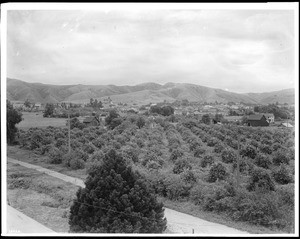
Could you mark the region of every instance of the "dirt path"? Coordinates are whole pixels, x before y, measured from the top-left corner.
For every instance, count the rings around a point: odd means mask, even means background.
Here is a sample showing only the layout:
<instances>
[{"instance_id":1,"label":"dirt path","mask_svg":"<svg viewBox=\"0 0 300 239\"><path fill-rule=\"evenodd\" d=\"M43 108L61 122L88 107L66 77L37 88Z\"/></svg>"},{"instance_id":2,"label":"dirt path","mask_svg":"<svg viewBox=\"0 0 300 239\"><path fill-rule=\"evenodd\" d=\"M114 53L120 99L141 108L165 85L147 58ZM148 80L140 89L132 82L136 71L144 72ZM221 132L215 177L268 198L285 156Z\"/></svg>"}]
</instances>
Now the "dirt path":
<instances>
[{"instance_id":1,"label":"dirt path","mask_svg":"<svg viewBox=\"0 0 300 239\"><path fill-rule=\"evenodd\" d=\"M68 176L64 174L59 173L52 170L47 169L40 166L35 165L24 162L7 157L8 161L9 162L19 164L25 167L29 168L34 169L40 172L43 172L49 175L60 179L64 181L69 182L73 184L81 187L85 187L85 186L84 182L80 179Z\"/></svg>"},{"instance_id":2,"label":"dirt path","mask_svg":"<svg viewBox=\"0 0 300 239\"><path fill-rule=\"evenodd\" d=\"M210 222L187 214L181 213L171 209L165 208L165 215L169 224L167 226L169 231L172 233L185 234L213 234L211 235L218 234L227 234L225 235L232 234L249 234L246 232L231 228L224 225ZM81 187L85 187L84 182L80 179L68 176L45 168L27 163L7 157L8 162L19 164L25 167L35 169L39 171L60 179L71 183Z\"/></svg>"},{"instance_id":3,"label":"dirt path","mask_svg":"<svg viewBox=\"0 0 300 239\"><path fill-rule=\"evenodd\" d=\"M7 232L10 236L10 234L31 233L38 234L43 233L41 234L48 233L46 234L52 233L50 234L54 233L55 234L56 232L48 228L36 221L17 210L12 207L7 205L7 221L6 219L7 227Z\"/></svg>"}]
</instances>

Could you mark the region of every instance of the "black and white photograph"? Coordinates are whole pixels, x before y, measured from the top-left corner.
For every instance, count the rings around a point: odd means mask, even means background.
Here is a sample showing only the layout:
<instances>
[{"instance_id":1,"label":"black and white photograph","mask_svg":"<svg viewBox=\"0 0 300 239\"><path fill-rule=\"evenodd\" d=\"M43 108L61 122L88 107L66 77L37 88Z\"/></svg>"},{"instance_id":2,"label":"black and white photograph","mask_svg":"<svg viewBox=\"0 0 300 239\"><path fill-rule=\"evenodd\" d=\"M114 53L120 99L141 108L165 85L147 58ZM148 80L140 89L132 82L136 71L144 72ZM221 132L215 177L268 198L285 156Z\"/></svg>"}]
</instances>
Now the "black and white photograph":
<instances>
[{"instance_id":1,"label":"black and white photograph","mask_svg":"<svg viewBox=\"0 0 300 239\"><path fill-rule=\"evenodd\" d=\"M266 2L258 3L6 3L1 6L1 236L88 236L107 237L120 236L137 237L141 236L240 237L299 236L299 2Z\"/></svg>"}]
</instances>

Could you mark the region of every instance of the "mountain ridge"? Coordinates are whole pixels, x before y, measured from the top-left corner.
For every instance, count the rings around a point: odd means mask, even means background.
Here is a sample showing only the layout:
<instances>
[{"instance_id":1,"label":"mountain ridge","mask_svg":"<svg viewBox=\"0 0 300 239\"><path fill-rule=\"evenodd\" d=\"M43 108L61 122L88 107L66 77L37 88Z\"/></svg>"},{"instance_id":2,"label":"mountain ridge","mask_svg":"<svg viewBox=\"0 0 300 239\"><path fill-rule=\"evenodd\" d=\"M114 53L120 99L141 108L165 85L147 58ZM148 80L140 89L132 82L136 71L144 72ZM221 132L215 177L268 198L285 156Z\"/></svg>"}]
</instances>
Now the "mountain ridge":
<instances>
[{"instance_id":1,"label":"mountain ridge","mask_svg":"<svg viewBox=\"0 0 300 239\"><path fill-rule=\"evenodd\" d=\"M108 96L114 101L128 103L132 102L139 103L154 103L166 100L170 102L178 100L182 100L186 99L190 101L203 102L214 102L216 101L225 103L232 102L238 102L264 104L280 102L290 104L294 103L294 89L285 89L277 91L260 93L236 93L210 87L187 83L176 83L170 82L163 84L148 82L131 86L127 85L120 86L114 85L85 85L81 84L61 85L55 85L39 83L31 83L16 79L7 78L7 98L12 101L24 101L27 99L34 102L47 103L70 102L88 102L90 98L101 99Z\"/></svg>"}]
</instances>

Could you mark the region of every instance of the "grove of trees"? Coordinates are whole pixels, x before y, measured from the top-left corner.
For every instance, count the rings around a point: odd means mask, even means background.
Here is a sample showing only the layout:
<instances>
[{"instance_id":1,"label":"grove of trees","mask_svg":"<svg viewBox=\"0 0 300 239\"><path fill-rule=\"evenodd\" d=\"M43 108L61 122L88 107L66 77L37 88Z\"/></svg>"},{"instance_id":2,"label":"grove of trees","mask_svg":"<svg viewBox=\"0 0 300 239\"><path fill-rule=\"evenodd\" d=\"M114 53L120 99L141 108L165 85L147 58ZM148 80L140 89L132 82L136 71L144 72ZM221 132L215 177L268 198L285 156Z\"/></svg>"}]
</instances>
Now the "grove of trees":
<instances>
[{"instance_id":1,"label":"grove of trees","mask_svg":"<svg viewBox=\"0 0 300 239\"><path fill-rule=\"evenodd\" d=\"M103 126L80 128L74 127L71 131L71 152L68 156L68 128L49 127L44 129L38 128L31 128L27 130L20 130L18 141L21 147L47 157L50 163L61 164L73 170L85 168L89 176L87 183L87 189L79 192L77 200L94 206L85 206L74 203L72 214L77 216L72 217L72 231L106 231L117 232L118 228L123 231L141 231L144 223L138 224L135 218L127 219L114 211L126 211L130 214L138 213L129 196L131 191L126 187L128 180L134 185L135 180L141 180L147 184L155 194L173 201L193 204L200 210L213 212L224 215L229 219L291 232L294 228L294 218L290 216L294 214L295 146L293 129L249 127L230 125L206 124L195 119L182 117L176 119L175 125L168 116L157 116L154 120L149 117L130 114L121 118L117 113L112 111L105 120L108 127ZM108 199L112 192L106 191L107 197L95 188L99 186L108 189L105 185L115 188L115 195ZM238 155L240 160L240 180L238 185L236 179L237 161ZM110 226L105 227L105 222L96 217L97 213L102 214ZM97 205L106 207L112 211L96 210ZM149 188L141 182L140 189L133 189L136 195L142 187ZM94 215L86 221L80 218L88 217L88 214ZM136 170L141 175L131 172L128 168ZM94 200L93 194L97 195L98 200ZM238 150L238 137L240 142L240 150ZM115 216L115 222L109 216ZM116 161L120 168L114 165ZM99 226L91 222L97 222ZM102 185L101 180L106 183ZM106 168L107 172L102 171Z\"/></svg>"}]
</instances>

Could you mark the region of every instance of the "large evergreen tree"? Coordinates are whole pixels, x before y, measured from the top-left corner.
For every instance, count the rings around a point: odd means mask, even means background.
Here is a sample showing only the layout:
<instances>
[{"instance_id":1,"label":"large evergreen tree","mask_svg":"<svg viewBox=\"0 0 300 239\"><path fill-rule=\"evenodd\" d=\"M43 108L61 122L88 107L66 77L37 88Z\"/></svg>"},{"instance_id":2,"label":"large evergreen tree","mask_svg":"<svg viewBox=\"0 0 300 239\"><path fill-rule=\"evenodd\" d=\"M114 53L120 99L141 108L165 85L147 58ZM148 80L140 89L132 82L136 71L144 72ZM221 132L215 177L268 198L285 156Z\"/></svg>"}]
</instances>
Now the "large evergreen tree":
<instances>
[{"instance_id":1,"label":"large evergreen tree","mask_svg":"<svg viewBox=\"0 0 300 239\"><path fill-rule=\"evenodd\" d=\"M90 172L85 184L87 188L80 188L70 210L70 214L69 223L71 232L127 233L162 233L166 228L166 220L164 217L163 203L158 203L155 194L139 173L134 171L126 162L121 155L117 154L115 150L111 149L104 157L101 163L93 168Z\"/></svg>"}]
</instances>

